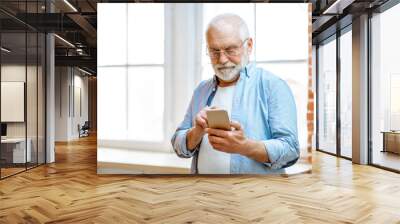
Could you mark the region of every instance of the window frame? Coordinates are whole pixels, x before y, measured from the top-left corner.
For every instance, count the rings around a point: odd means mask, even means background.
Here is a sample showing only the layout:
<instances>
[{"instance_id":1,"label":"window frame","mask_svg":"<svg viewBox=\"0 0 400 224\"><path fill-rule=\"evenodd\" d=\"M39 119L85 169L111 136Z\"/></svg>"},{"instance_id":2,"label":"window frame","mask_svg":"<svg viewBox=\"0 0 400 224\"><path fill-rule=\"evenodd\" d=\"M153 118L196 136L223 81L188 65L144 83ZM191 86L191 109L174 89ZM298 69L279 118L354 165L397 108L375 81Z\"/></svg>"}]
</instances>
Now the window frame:
<instances>
[{"instance_id":1,"label":"window frame","mask_svg":"<svg viewBox=\"0 0 400 224\"><path fill-rule=\"evenodd\" d=\"M336 156L348 160L352 161L352 158L342 155L341 144L341 116L340 118L341 110L340 106L341 104L341 88L340 90L341 82L341 68L340 63L341 57L340 48L341 36L348 32L352 32L352 23L350 23L345 26L341 28L331 35L319 41L316 45L316 107L316 151L322 152L331 155ZM320 94L319 85L321 81L319 78L319 72L320 60L319 49L321 44L325 44L331 41L336 41L336 94L336 152L334 153L328 151L320 148L320 138L319 122L320 124L319 116L319 112Z\"/></svg>"},{"instance_id":2,"label":"window frame","mask_svg":"<svg viewBox=\"0 0 400 224\"><path fill-rule=\"evenodd\" d=\"M98 146L106 148L122 148L136 150L163 152L167 152L171 150L170 147L168 132L169 128L168 116L171 109L169 97L171 95L169 86L171 73L167 61L169 54L166 47L169 42L171 37L168 35L164 35L164 64L155 63L135 64L129 63L128 58L129 53L127 50L127 59L125 64L111 65L98 65L99 68L112 68L112 67L124 69L126 73L125 76L126 81L125 84L128 85L129 73L129 68L150 67L160 67L163 69L164 83L163 82L164 88L164 109L162 125L163 127L163 141L145 141L130 139L127 137L124 139L98 139ZM168 5L164 3L164 33L167 34L165 31L171 29L170 14L170 8L166 7ZM129 129L129 91L128 86L125 90L125 95L127 100L126 107L126 130L127 136ZM129 3L122 3L126 5L127 15L126 13L127 27L129 24L129 20L128 16L129 12ZM127 41L128 46L129 31L126 29ZM107 4L113 4L112 2Z\"/></svg>"},{"instance_id":3,"label":"window frame","mask_svg":"<svg viewBox=\"0 0 400 224\"><path fill-rule=\"evenodd\" d=\"M129 139L122 139L118 140L108 139L98 139L98 146L104 148L118 148L143 151L152 152L174 152L170 140L177 126L182 120L184 114L180 115L178 112L184 109L185 112L193 91L197 83L201 81L201 72L199 63L194 63L191 67L197 71L192 77L186 77L184 73L177 68L176 61L171 59L178 57L182 58L182 54L187 53L186 48L192 47L190 41L197 43L199 42L198 34L201 34L202 16L202 8L197 4L190 3L186 4L189 10L182 9L180 4L169 3L164 5L164 62L163 64L131 64L127 61L126 65L99 65L99 67L113 67L126 68L126 79L128 79L128 67L162 67L164 71L164 97L163 132L163 141L144 141ZM179 35L174 32L165 32L168 30L175 30L182 26L187 25L187 21L180 20L176 12L185 13L190 13L194 14L196 24L194 31L193 37L189 42L181 43L185 46L177 48L176 37ZM192 51L201 58L201 46L194 46ZM185 76L187 79L185 84L180 80ZM129 101L126 106L128 114ZM193 61L199 61L198 57ZM126 94L128 99L128 88ZM181 109L177 108L178 105Z\"/></svg>"}]
</instances>

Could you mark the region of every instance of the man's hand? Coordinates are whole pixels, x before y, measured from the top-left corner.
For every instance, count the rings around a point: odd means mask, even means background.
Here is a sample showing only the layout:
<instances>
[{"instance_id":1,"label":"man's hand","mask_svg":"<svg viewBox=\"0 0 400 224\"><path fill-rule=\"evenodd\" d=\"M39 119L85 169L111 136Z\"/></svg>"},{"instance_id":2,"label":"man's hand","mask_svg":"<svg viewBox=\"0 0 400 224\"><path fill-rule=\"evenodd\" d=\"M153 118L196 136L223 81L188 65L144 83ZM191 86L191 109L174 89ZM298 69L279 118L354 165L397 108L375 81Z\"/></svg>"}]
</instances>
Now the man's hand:
<instances>
[{"instance_id":1,"label":"man's hand","mask_svg":"<svg viewBox=\"0 0 400 224\"><path fill-rule=\"evenodd\" d=\"M208 128L206 111L212 108L208 107L205 107L196 115L194 120L193 123L193 127L188 131L187 136L187 147L189 150L193 150L200 143L202 138L206 133L205 129Z\"/></svg>"},{"instance_id":2,"label":"man's hand","mask_svg":"<svg viewBox=\"0 0 400 224\"><path fill-rule=\"evenodd\" d=\"M246 137L240 123L236 122L231 122L231 131L227 131L219 129L206 128L205 131L209 134L208 138L210 143L216 150L228 153L234 153L243 155L253 159L260 162L268 162L268 156L266 152L264 144L261 142L252 140Z\"/></svg>"},{"instance_id":3,"label":"man's hand","mask_svg":"<svg viewBox=\"0 0 400 224\"><path fill-rule=\"evenodd\" d=\"M224 152L229 153L236 153L244 155L247 148L248 148L247 144L248 142L246 136L245 136L241 126L238 122L231 122L231 131L228 131L220 129L206 128L206 132L209 134L208 138L210 143L214 149Z\"/></svg>"},{"instance_id":4,"label":"man's hand","mask_svg":"<svg viewBox=\"0 0 400 224\"><path fill-rule=\"evenodd\" d=\"M207 127L208 129L207 120L207 116L206 111L210 109L209 107L205 107L197 114L194 120L194 124L193 126L198 132L202 136L206 133L205 130Z\"/></svg>"}]
</instances>

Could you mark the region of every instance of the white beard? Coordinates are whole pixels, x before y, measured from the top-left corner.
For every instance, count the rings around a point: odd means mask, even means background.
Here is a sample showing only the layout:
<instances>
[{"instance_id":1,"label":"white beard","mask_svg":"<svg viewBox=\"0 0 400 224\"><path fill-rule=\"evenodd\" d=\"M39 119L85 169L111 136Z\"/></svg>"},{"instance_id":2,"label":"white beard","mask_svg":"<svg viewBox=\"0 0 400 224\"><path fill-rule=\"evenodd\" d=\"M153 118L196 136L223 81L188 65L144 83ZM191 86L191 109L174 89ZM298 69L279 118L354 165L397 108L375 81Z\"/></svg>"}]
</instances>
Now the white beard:
<instances>
[{"instance_id":1,"label":"white beard","mask_svg":"<svg viewBox=\"0 0 400 224\"><path fill-rule=\"evenodd\" d=\"M217 77L222 80L227 82L235 80L239 75L242 68L244 68L248 63L249 58L248 57L247 53L244 53L239 64L234 64L234 63L230 61L227 63L223 65L219 64L214 64L212 65Z\"/></svg>"}]
</instances>

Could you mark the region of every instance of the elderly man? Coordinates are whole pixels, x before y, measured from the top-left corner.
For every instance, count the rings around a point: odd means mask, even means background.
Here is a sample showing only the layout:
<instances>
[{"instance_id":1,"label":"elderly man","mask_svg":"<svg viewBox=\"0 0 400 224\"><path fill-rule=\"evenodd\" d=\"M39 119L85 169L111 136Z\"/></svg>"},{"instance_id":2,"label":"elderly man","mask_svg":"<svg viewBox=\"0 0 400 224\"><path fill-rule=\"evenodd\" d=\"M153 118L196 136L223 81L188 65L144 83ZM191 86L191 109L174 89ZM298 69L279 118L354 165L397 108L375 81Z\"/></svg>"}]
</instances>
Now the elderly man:
<instances>
[{"instance_id":1,"label":"elderly man","mask_svg":"<svg viewBox=\"0 0 400 224\"><path fill-rule=\"evenodd\" d=\"M210 174L240 174L245 173L256 174L279 173L285 172L283 168L293 165L299 159L299 145L297 135L296 107L292 93L285 81L270 73L248 62L253 46L253 40L249 35L247 25L239 16L232 14L224 14L216 17L209 23L206 33L207 49L215 74L214 78L201 82L195 90L183 121L174 134L171 141L174 149L179 157L188 158L193 157L191 173ZM206 111L211 107L215 107L227 110L230 117L232 130L228 131L219 129L213 129L208 127Z\"/></svg>"}]
</instances>

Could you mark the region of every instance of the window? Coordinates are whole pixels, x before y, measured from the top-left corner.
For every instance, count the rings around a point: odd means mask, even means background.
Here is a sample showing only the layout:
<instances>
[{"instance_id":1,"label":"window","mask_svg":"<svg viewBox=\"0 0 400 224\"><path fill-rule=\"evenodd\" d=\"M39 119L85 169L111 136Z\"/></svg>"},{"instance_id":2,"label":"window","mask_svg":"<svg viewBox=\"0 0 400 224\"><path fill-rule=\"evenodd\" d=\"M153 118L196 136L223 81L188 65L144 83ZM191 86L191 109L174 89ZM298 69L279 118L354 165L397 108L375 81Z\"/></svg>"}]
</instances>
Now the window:
<instances>
[{"instance_id":1,"label":"window","mask_svg":"<svg viewBox=\"0 0 400 224\"><path fill-rule=\"evenodd\" d=\"M307 4L299 4L288 3L284 4L256 4L256 38L257 44L255 61L290 61L303 60L306 64L308 56L308 29L308 15ZM291 15L283 18L282 18L282 14Z\"/></svg>"},{"instance_id":2,"label":"window","mask_svg":"<svg viewBox=\"0 0 400 224\"><path fill-rule=\"evenodd\" d=\"M45 63L46 54L45 50L46 40L45 34L33 28L22 25L17 25L15 19L0 11L0 17L14 24L11 31L10 26L3 26L0 30L0 44L1 48L0 53L0 80L1 104L0 104L2 135L2 144L0 144L0 180L22 171L33 168L41 164L45 163L46 154L45 141L45 108ZM41 13L40 6L45 2L41 1L33 2L18 2L19 9L12 7L15 12L23 17L27 13ZM5 6L11 4L1 1L0 5ZM10 143L4 144L3 141L4 136Z\"/></svg>"},{"instance_id":3,"label":"window","mask_svg":"<svg viewBox=\"0 0 400 224\"><path fill-rule=\"evenodd\" d=\"M337 131L336 126L336 78L336 35L331 40L319 46L318 51L318 55L319 59L318 64L318 108L318 115L319 119L318 124L318 148L324 151L336 154L336 136Z\"/></svg>"},{"instance_id":4,"label":"window","mask_svg":"<svg viewBox=\"0 0 400 224\"><path fill-rule=\"evenodd\" d=\"M165 96L164 61L164 4L114 4L99 4L98 18L99 28L98 43L99 47L98 70L98 94L99 140L116 140L127 143L132 142L166 143L167 139L165 130L164 107ZM131 147L132 143L125 146ZM152 18L146 20L142 18Z\"/></svg>"},{"instance_id":5,"label":"window","mask_svg":"<svg viewBox=\"0 0 400 224\"><path fill-rule=\"evenodd\" d=\"M127 138L127 88L126 84L127 78L126 72L127 68L123 67L99 67L98 70L98 124L98 138L101 139L123 140Z\"/></svg>"},{"instance_id":6,"label":"window","mask_svg":"<svg viewBox=\"0 0 400 224\"><path fill-rule=\"evenodd\" d=\"M318 94L317 111L318 115L317 124L318 128L317 139L317 149L326 152L331 153L344 158L352 159L352 81L353 77L352 68L352 26L351 24L338 31L338 35L333 35L324 40L319 43L316 56L318 59L317 68L318 74L318 84L317 82Z\"/></svg>"},{"instance_id":7,"label":"window","mask_svg":"<svg viewBox=\"0 0 400 224\"><path fill-rule=\"evenodd\" d=\"M397 74L391 74L390 85L390 129L393 130L400 130L400 101L398 100L398 96L400 96L400 73L395 73Z\"/></svg>"},{"instance_id":8,"label":"window","mask_svg":"<svg viewBox=\"0 0 400 224\"><path fill-rule=\"evenodd\" d=\"M97 41L99 46L98 63L99 66L122 65L126 65L127 63L127 9L128 11L127 4L99 4L98 13L98 37Z\"/></svg>"},{"instance_id":9,"label":"window","mask_svg":"<svg viewBox=\"0 0 400 224\"><path fill-rule=\"evenodd\" d=\"M146 141L158 141L160 142L164 140L163 122L164 106L164 72L162 67L152 67L130 67L128 70L128 98L129 102L128 113L128 139L132 139Z\"/></svg>"},{"instance_id":10,"label":"window","mask_svg":"<svg viewBox=\"0 0 400 224\"><path fill-rule=\"evenodd\" d=\"M372 139L372 164L379 165L400 171L400 158L398 149L400 145L400 132L395 132L400 130L400 107L398 97L400 94L400 65L398 61L400 49L398 26L398 22L400 19L400 5L398 4L379 14L374 14L371 19L372 45L372 53L371 96L371 129ZM387 138L385 141L385 135Z\"/></svg>"},{"instance_id":11,"label":"window","mask_svg":"<svg viewBox=\"0 0 400 224\"><path fill-rule=\"evenodd\" d=\"M211 19L215 16L224 13L233 13L239 15L248 25L250 37L254 38L254 45L252 54L250 60L256 62L257 65L279 76L287 82L294 94L297 106L298 114L298 118L299 140L301 148L307 148L307 121L306 117L308 86L308 31L308 13L307 4L243 4L239 3L223 4L213 3L215 4L203 4L203 19L202 62L202 79L208 79L215 75L209 58L206 54L206 41L204 34ZM282 12L291 16L281 20Z\"/></svg>"},{"instance_id":12,"label":"window","mask_svg":"<svg viewBox=\"0 0 400 224\"><path fill-rule=\"evenodd\" d=\"M340 126L341 130L340 132L341 136L340 140L341 144L340 151L341 151L341 155L350 158L352 157L352 49L352 34L351 29L345 33L340 36L340 118L341 124Z\"/></svg>"}]
</instances>

